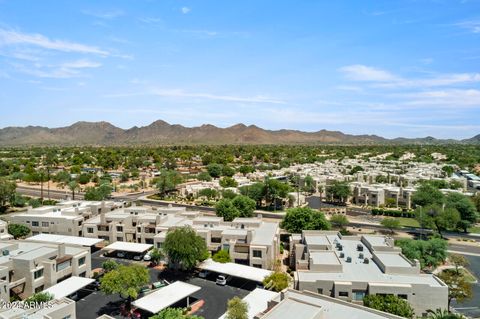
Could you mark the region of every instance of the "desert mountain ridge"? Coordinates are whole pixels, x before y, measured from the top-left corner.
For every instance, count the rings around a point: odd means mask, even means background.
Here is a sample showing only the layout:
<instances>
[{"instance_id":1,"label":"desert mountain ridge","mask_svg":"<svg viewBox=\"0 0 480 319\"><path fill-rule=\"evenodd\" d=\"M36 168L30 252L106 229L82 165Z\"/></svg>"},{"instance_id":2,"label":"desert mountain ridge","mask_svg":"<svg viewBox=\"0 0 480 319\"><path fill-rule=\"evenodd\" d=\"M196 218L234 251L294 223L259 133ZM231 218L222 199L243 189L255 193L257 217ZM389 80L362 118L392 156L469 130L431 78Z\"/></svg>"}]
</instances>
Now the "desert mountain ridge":
<instances>
[{"instance_id":1,"label":"desert mountain ridge","mask_svg":"<svg viewBox=\"0 0 480 319\"><path fill-rule=\"evenodd\" d=\"M104 121L98 122L91 122L79 121L69 126L54 128L38 126L14 127L7 127L0 129L0 146L43 146L47 145L70 146L101 146L156 145L189 144L445 144L450 143L473 144L480 144L480 134L468 139L458 140L449 139L444 140L431 137L419 138L401 138L389 139L374 135L356 135L346 134L339 131L320 130L315 132L308 132L287 129L275 130L267 130L254 125L247 126L241 123L225 128L220 128L210 124L206 124L195 127L187 127L177 124L170 124L161 120L157 120L149 125L140 127L135 126L128 129L123 129Z\"/></svg>"}]
</instances>

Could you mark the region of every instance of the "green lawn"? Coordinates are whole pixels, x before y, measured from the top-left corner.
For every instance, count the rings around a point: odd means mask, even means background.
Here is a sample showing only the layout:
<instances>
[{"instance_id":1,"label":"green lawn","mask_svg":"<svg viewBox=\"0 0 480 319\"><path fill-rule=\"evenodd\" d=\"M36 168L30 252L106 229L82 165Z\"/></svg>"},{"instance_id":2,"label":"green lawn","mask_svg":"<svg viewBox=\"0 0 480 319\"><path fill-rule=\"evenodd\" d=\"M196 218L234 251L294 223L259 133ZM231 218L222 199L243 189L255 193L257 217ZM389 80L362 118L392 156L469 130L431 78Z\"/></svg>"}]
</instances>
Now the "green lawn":
<instances>
[{"instance_id":1,"label":"green lawn","mask_svg":"<svg viewBox=\"0 0 480 319\"><path fill-rule=\"evenodd\" d=\"M400 220L400 225L404 227L420 227L420 226L417 220L413 218L397 217L394 218Z\"/></svg>"},{"instance_id":2,"label":"green lawn","mask_svg":"<svg viewBox=\"0 0 480 319\"><path fill-rule=\"evenodd\" d=\"M472 227L468 229L468 232L473 233L480 233L480 226L474 226L476 227Z\"/></svg>"}]
</instances>

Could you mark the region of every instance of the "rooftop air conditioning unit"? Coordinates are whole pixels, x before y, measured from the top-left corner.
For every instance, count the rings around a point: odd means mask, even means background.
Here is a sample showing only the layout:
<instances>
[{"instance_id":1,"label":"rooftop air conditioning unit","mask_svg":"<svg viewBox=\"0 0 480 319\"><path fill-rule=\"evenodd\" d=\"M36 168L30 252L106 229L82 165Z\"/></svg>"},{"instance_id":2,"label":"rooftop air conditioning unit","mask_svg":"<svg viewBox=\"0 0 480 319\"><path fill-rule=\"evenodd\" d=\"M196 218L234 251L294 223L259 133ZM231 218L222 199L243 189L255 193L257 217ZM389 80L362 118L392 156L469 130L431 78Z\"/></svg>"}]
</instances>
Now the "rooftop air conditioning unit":
<instances>
[{"instance_id":1,"label":"rooftop air conditioning unit","mask_svg":"<svg viewBox=\"0 0 480 319\"><path fill-rule=\"evenodd\" d=\"M339 256L340 258L344 258L344 254L342 251Z\"/></svg>"},{"instance_id":2,"label":"rooftop air conditioning unit","mask_svg":"<svg viewBox=\"0 0 480 319\"><path fill-rule=\"evenodd\" d=\"M351 263L352 260L351 257L347 257L346 260L347 263Z\"/></svg>"},{"instance_id":3,"label":"rooftop air conditioning unit","mask_svg":"<svg viewBox=\"0 0 480 319\"><path fill-rule=\"evenodd\" d=\"M363 259L364 258L364 254L362 253L360 253L359 256L360 259Z\"/></svg>"},{"instance_id":4,"label":"rooftop air conditioning unit","mask_svg":"<svg viewBox=\"0 0 480 319\"><path fill-rule=\"evenodd\" d=\"M365 264L369 264L369 259L368 258L364 258L364 262Z\"/></svg>"}]
</instances>

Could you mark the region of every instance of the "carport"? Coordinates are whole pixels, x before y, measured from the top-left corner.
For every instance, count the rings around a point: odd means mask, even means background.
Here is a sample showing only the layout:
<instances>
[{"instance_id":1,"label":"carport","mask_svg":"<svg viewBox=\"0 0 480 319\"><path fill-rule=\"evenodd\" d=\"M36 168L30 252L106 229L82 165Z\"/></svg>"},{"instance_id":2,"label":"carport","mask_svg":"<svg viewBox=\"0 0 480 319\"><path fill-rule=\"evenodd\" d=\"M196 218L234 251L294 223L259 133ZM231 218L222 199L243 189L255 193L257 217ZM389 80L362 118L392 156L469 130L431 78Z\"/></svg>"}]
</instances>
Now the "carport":
<instances>
[{"instance_id":1,"label":"carport","mask_svg":"<svg viewBox=\"0 0 480 319\"><path fill-rule=\"evenodd\" d=\"M228 262L230 263L222 263L216 262L211 259L207 259L198 266L198 268L216 273L229 275L234 277L241 278L256 282L263 283L264 278L272 274L272 271L254 267Z\"/></svg>"},{"instance_id":2,"label":"carport","mask_svg":"<svg viewBox=\"0 0 480 319\"><path fill-rule=\"evenodd\" d=\"M200 290L202 288L197 286L180 281L176 281L176 282L152 292L146 296L134 301L132 304L136 307L150 313L155 314L166 308L183 300L186 298L187 300L187 308L189 305L189 299L192 294Z\"/></svg>"},{"instance_id":3,"label":"carport","mask_svg":"<svg viewBox=\"0 0 480 319\"><path fill-rule=\"evenodd\" d=\"M54 299L58 299L69 296L74 294L83 288L95 281L94 279L74 276L73 276L51 287L44 290L43 292L49 293L53 295Z\"/></svg>"},{"instance_id":4,"label":"carport","mask_svg":"<svg viewBox=\"0 0 480 319\"><path fill-rule=\"evenodd\" d=\"M79 246L90 247L92 252L95 250L95 246L103 241L103 239L93 238L89 238L76 236L72 236L52 234L48 234L40 233L42 234L35 235L27 238L26 240L31 241L50 243L61 244L77 245Z\"/></svg>"},{"instance_id":5,"label":"carport","mask_svg":"<svg viewBox=\"0 0 480 319\"><path fill-rule=\"evenodd\" d=\"M151 244L134 243L128 242L117 241L103 248L102 249L102 250L111 251L117 251L133 253L142 254L146 253L149 250L154 246Z\"/></svg>"}]
</instances>

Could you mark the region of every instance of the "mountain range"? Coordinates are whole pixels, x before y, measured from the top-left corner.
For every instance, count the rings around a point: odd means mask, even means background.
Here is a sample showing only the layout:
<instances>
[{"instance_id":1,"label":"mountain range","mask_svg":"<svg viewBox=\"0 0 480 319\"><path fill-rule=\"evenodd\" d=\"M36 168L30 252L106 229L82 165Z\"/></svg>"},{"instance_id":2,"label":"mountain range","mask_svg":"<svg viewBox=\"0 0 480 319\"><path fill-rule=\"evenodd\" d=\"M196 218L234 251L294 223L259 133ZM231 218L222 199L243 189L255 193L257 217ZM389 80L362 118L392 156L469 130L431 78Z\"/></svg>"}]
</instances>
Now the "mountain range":
<instances>
[{"instance_id":1,"label":"mountain range","mask_svg":"<svg viewBox=\"0 0 480 319\"><path fill-rule=\"evenodd\" d=\"M158 120L147 126L124 129L115 126L107 122L77 122L69 126L56 128L50 128L38 126L16 127L7 127L0 130L0 146L28 146L35 145L42 146L46 145L73 146L148 145L197 144L442 144L451 143L474 144L480 145L480 134L468 139L460 140L442 140L431 137L409 139L405 138L388 139L375 135L351 135L336 131L321 130L314 132L306 132L295 130L268 130L252 125L237 124L226 128L221 128L207 124L196 127L187 127L176 124L170 124L164 121Z\"/></svg>"}]
</instances>

